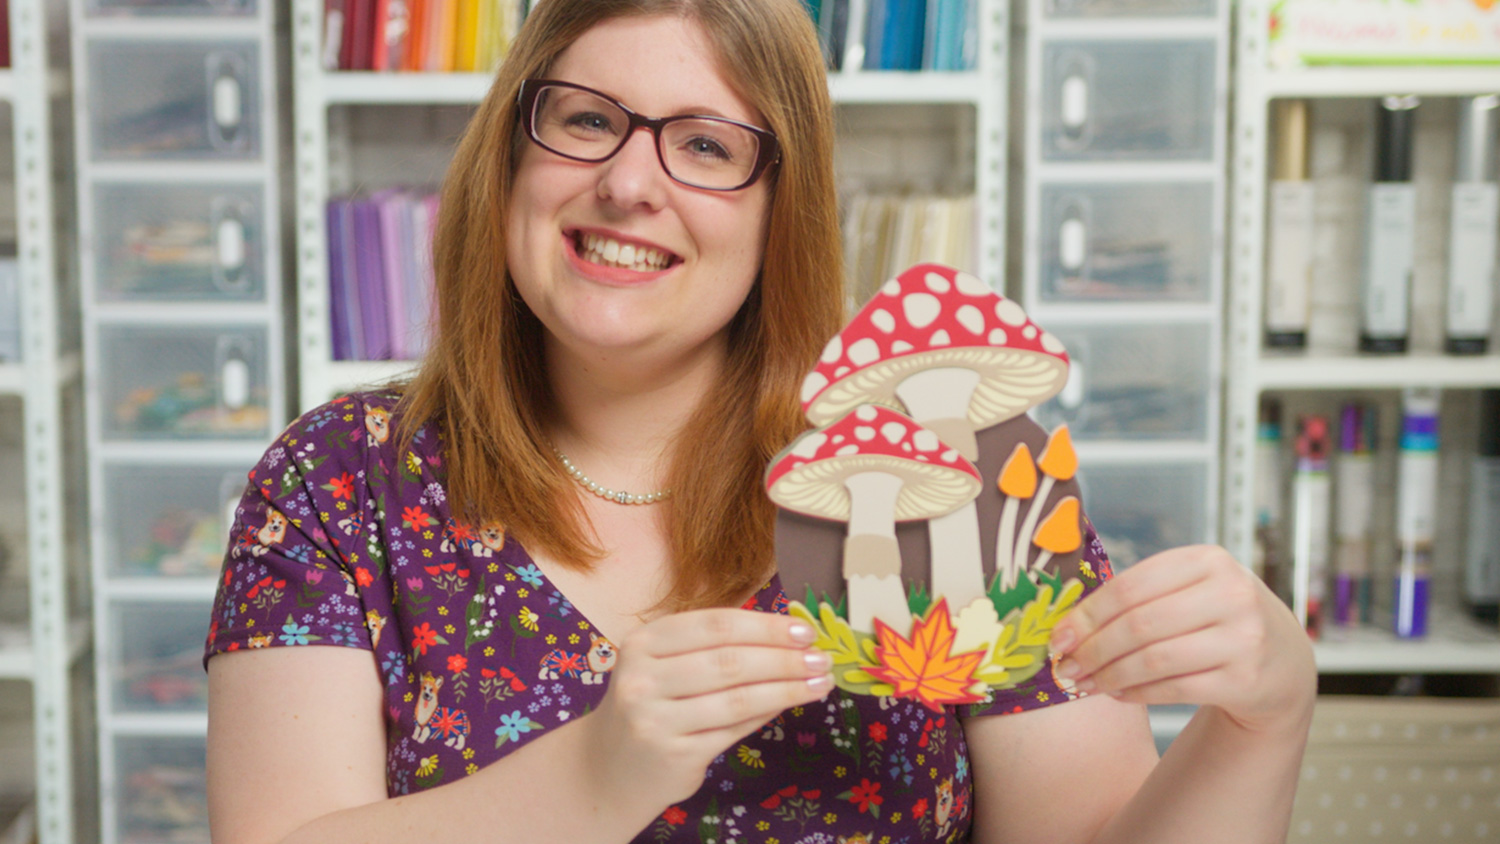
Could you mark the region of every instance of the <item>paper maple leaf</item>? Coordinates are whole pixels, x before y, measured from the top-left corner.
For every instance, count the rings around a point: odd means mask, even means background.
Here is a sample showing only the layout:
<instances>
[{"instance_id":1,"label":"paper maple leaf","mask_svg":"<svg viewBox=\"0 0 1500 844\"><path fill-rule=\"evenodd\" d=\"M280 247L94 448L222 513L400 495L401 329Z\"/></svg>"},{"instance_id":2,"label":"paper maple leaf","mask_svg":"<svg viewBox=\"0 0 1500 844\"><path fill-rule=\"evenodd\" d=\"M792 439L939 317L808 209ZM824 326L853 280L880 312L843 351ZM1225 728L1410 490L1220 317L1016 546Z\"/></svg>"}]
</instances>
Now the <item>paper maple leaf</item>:
<instances>
[{"instance_id":1,"label":"paper maple leaf","mask_svg":"<svg viewBox=\"0 0 1500 844\"><path fill-rule=\"evenodd\" d=\"M983 650L954 655L950 653L956 633L951 625L945 598L930 608L926 619L918 619L914 623L909 641L877 618L874 622L879 643L875 656L880 665L868 668L868 673L893 687L895 697L915 697L929 708L939 712L945 704L977 703L984 697L969 690L975 682L972 675L984 656Z\"/></svg>"}]
</instances>

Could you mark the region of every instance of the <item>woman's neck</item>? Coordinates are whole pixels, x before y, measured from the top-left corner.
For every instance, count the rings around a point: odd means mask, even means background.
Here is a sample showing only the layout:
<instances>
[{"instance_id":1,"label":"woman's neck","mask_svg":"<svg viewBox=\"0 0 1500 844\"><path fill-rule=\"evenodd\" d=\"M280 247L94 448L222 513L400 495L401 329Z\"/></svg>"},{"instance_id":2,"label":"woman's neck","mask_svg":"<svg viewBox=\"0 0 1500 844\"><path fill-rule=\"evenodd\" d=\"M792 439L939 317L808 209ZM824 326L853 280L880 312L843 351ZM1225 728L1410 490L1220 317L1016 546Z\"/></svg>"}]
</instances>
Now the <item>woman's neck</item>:
<instances>
[{"instance_id":1,"label":"woman's neck","mask_svg":"<svg viewBox=\"0 0 1500 844\"><path fill-rule=\"evenodd\" d=\"M582 357L548 340L548 372L556 413L550 427L554 445L594 481L611 488L641 494L658 491L665 485L670 446L722 374L726 352L722 335L694 354L664 365L647 365L641 361Z\"/></svg>"}]
</instances>

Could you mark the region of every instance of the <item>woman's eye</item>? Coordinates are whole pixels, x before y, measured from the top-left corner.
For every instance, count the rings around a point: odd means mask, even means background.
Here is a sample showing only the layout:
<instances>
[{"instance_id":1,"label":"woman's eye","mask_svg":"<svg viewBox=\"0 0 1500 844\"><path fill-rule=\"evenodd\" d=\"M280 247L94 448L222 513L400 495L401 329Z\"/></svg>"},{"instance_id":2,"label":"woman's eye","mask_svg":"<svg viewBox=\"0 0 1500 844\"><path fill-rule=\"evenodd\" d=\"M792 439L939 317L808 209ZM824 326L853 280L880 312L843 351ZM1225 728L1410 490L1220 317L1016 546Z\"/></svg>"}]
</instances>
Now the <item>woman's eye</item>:
<instances>
[{"instance_id":1,"label":"woman's eye","mask_svg":"<svg viewBox=\"0 0 1500 844\"><path fill-rule=\"evenodd\" d=\"M592 132L609 132L613 129L611 122L607 116L596 112L580 112L569 116L565 121L566 126Z\"/></svg>"},{"instance_id":2,"label":"woman's eye","mask_svg":"<svg viewBox=\"0 0 1500 844\"><path fill-rule=\"evenodd\" d=\"M700 136L689 140L686 144L687 151L698 156L726 160L730 160L732 157L725 145L712 138Z\"/></svg>"}]
</instances>

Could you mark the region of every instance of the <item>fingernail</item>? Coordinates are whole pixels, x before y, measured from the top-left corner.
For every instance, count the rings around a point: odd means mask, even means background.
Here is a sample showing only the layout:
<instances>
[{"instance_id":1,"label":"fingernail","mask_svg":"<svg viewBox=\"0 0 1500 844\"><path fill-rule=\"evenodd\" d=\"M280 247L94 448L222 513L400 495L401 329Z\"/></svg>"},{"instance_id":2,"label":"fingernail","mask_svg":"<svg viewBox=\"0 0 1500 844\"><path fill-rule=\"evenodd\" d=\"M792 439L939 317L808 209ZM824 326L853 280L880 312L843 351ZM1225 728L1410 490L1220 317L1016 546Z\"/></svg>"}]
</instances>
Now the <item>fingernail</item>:
<instances>
[{"instance_id":1,"label":"fingernail","mask_svg":"<svg viewBox=\"0 0 1500 844\"><path fill-rule=\"evenodd\" d=\"M832 660L829 655L819 650L809 650L804 653L804 662L809 671L815 672L821 674L825 673L832 667Z\"/></svg>"},{"instance_id":2,"label":"fingernail","mask_svg":"<svg viewBox=\"0 0 1500 844\"><path fill-rule=\"evenodd\" d=\"M1058 666L1056 672L1058 676L1064 679L1071 679L1078 676L1081 672L1080 666L1076 661L1069 659L1064 659Z\"/></svg>"},{"instance_id":3,"label":"fingernail","mask_svg":"<svg viewBox=\"0 0 1500 844\"><path fill-rule=\"evenodd\" d=\"M833 679L831 674L824 674L817 677L811 678L806 681L809 689L820 695L826 695L831 689L833 685Z\"/></svg>"},{"instance_id":4,"label":"fingernail","mask_svg":"<svg viewBox=\"0 0 1500 844\"><path fill-rule=\"evenodd\" d=\"M1053 653L1061 655L1066 653L1075 645L1076 635L1070 630L1065 629L1063 630L1055 630L1051 638L1050 648Z\"/></svg>"},{"instance_id":5,"label":"fingernail","mask_svg":"<svg viewBox=\"0 0 1500 844\"><path fill-rule=\"evenodd\" d=\"M1092 678L1084 678L1075 684L1077 691L1083 694L1091 694L1097 690L1097 684Z\"/></svg>"},{"instance_id":6,"label":"fingernail","mask_svg":"<svg viewBox=\"0 0 1500 844\"><path fill-rule=\"evenodd\" d=\"M801 644L811 644L816 638L816 634L810 626L802 623L793 623L790 628L790 636L797 642Z\"/></svg>"}]
</instances>

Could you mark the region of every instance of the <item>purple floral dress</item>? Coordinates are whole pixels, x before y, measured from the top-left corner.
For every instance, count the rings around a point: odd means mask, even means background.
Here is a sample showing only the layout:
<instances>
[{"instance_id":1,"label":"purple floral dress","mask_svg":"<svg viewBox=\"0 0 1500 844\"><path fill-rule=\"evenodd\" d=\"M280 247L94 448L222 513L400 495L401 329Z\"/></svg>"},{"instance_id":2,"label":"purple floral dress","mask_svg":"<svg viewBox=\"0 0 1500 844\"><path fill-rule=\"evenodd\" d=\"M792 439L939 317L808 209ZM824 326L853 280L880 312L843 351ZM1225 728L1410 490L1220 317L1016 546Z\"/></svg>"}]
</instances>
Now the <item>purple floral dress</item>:
<instances>
[{"instance_id":1,"label":"purple floral dress","mask_svg":"<svg viewBox=\"0 0 1500 844\"><path fill-rule=\"evenodd\" d=\"M598 707L615 661L614 647L580 614L498 524L470 525L453 519L446 502L441 442L429 428L420 432L406 453L397 453L392 417L396 396L368 392L338 399L304 415L280 436L252 472L239 509L212 616L204 657L241 648L329 645L373 650L385 689L388 793L394 797L467 777L540 735ZM636 837L637 842L759 842L789 844L962 841L969 837L973 785L960 716L1003 714L1050 705L1076 697L1045 672L983 704L935 712L913 701L834 692L822 701L788 710L714 759L697 794L668 809ZM1079 575L1089 591L1111 575L1102 548L1090 529ZM760 612L785 612L788 599L774 578L745 605Z\"/></svg>"}]
</instances>

